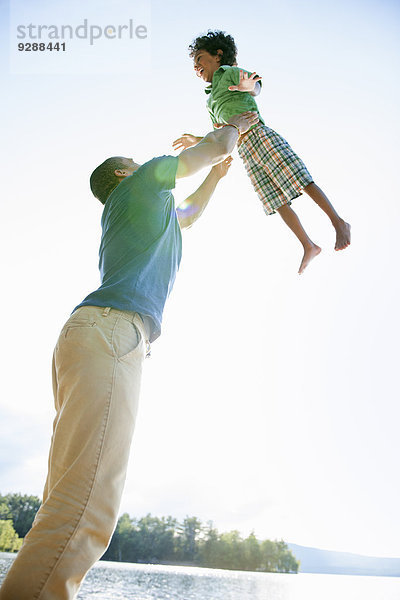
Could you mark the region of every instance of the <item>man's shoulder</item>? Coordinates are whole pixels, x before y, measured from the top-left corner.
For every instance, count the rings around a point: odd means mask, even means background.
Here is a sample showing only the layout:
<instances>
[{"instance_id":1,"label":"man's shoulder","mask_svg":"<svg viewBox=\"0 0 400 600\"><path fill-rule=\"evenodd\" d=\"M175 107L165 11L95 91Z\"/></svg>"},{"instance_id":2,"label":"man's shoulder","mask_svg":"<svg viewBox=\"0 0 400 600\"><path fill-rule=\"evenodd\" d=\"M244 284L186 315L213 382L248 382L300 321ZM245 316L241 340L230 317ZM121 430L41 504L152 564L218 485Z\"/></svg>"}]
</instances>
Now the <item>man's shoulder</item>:
<instances>
[{"instance_id":1,"label":"man's shoulder","mask_svg":"<svg viewBox=\"0 0 400 600\"><path fill-rule=\"evenodd\" d=\"M113 210L117 205L121 205L121 200L124 204L130 198L144 198L155 193L158 193L164 189L172 189L175 185L175 179L178 162L178 158L170 155L164 155L155 157L145 162L131 175L123 179L111 193L107 200L103 214L103 219L112 207Z\"/></svg>"},{"instance_id":2,"label":"man's shoulder","mask_svg":"<svg viewBox=\"0 0 400 600\"><path fill-rule=\"evenodd\" d=\"M178 158L171 155L163 155L159 156L156 156L142 164L136 172L137 174L154 169L161 168L161 166L166 166L171 164L178 160Z\"/></svg>"},{"instance_id":3,"label":"man's shoulder","mask_svg":"<svg viewBox=\"0 0 400 600\"><path fill-rule=\"evenodd\" d=\"M133 180L136 173L136 180L139 185L144 185L147 189L152 189L157 191L173 189L175 186L175 180L178 163L178 158L171 155L162 155L151 159L139 167L139 169L131 176Z\"/></svg>"}]
</instances>

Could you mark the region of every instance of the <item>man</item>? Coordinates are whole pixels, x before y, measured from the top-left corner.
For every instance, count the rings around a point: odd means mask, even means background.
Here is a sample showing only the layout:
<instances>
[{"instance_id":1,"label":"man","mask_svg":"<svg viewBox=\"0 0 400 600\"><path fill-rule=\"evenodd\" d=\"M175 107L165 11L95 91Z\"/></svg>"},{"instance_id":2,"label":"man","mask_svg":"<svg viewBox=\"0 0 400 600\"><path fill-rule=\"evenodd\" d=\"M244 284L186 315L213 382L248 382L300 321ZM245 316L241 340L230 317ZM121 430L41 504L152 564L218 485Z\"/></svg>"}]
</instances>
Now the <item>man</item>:
<instances>
[{"instance_id":1,"label":"man","mask_svg":"<svg viewBox=\"0 0 400 600\"><path fill-rule=\"evenodd\" d=\"M116 524L137 408L143 359L149 352L149 345L160 333L164 303L171 290L181 257L181 229L190 226L202 213L219 180L230 166L228 157L241 134L248 130L258 119L256 114L248 112L232 118L229 125L207 135L199 145L184 151L177 157L158 157L140 166L130 159L120 157L108 159L91 174L91 190L104 205L100 251L101 286L79 304L61 331L54 353L53 366L53 385L56 409L43 502L30 531L0 590L0 600L70 600L74 598L86 573L106 549ZM189 176L210 165L215 165L200 187L176 209L171 191L175 186L175 179Z\"/></svg>"}]
</instances>

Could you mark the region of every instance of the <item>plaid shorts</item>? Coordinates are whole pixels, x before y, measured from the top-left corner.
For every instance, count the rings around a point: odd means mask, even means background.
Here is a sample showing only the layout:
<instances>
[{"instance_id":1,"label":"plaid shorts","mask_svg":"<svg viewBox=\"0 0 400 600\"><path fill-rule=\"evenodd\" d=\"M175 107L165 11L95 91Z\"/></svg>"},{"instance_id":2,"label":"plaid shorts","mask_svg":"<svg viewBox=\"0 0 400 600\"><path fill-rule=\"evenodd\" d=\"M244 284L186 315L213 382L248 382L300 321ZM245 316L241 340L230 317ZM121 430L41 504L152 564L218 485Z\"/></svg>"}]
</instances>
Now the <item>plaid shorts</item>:
<instances>
[{"instance_id":1,"label":"plaid shorts","mask_svg":"<svg viewBox=\"0 0 400 600\"><path fill-rule=\"evenodd\" d=\"M288 143L278 133L266 126L260 125L244 135L238 147L239 156L243 161L248 175L259 198L262 202L264 210L267 215L272 214L283 205L288 204L302 193L305 186L313 182L312 177L303 162L294 152Z\"/></svg>"}]
</instances>

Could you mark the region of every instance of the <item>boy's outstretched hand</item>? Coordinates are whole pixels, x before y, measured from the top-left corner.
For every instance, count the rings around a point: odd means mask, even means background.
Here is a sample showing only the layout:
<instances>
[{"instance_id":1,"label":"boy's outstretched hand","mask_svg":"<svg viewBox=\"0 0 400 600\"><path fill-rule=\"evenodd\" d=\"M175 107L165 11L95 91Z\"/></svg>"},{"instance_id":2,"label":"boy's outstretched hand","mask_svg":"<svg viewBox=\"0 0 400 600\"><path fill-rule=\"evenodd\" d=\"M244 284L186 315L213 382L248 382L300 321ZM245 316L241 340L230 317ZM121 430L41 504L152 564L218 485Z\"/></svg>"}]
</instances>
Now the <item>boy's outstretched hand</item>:
<instances>
[{"instance_id":1,"label":"boy's outstretched hand","mask_svg":"<svg viewBox=\"0 0 400 600\"><path fill-rule=\"evenodd\" d=\"M261 76L257 76L256 72L251 73L250 75L242 70L239 70L239 84L230 86L227 88L231 91L250 92L254 91L255 86L257 82L261 80Z\"/></svg>"},{"instance_id":2,"label":"boy's outstretched hand","mask_svg":"<svg viewBox=\"0 0 400 600\"><path fill-rule=\"evenodd\" d=\"M198 137L191 134L185 133L179 138L174 141L172 145L174 149L174 150L185 149L189 148L195 145L200 142L203 138L202 137Z\"/></svg>"}]
</instances>

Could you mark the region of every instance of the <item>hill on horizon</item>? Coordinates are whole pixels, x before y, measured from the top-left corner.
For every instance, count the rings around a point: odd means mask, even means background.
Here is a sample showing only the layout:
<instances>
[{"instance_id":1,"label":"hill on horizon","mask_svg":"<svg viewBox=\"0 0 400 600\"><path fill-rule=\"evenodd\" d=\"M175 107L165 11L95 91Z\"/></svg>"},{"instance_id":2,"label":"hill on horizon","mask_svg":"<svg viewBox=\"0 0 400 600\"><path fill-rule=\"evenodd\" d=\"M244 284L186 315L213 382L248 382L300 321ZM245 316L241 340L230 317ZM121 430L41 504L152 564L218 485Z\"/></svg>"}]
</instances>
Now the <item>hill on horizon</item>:
<instances>
[{"instance_id":1,"label":"hill on horizon","mask_svg":"<svg viewBox=\"0 0 400 600\"><path fill-rule=\"evenodd\" d=\"M331 551L288 543L287 545L300 564L299 572L308 573L335 574L373 576L381 576L400 577L400 558L391 558L373 557L344 552Z\"/></svg>"}]
</instances>

